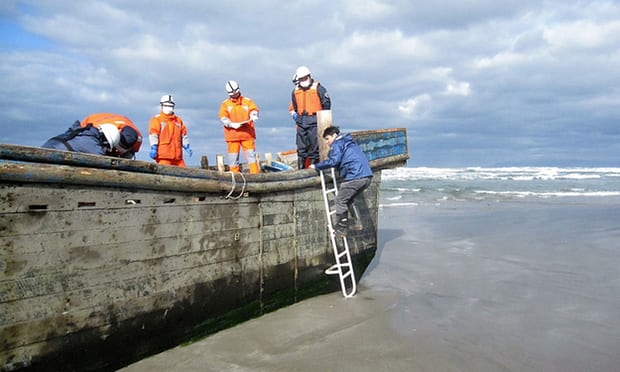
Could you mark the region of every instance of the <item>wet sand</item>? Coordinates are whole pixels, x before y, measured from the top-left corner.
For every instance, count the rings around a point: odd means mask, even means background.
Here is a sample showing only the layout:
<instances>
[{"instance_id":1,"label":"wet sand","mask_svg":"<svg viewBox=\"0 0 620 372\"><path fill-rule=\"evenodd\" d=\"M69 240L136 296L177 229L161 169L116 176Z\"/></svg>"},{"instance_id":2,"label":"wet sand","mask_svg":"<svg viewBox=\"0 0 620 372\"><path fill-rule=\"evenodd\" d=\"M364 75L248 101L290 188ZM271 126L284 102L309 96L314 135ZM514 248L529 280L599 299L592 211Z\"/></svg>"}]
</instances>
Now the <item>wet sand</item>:
<instances>
[{"instance_id":1,"label":"wet sand","mask_svg":"<svg viewBox=\"0 0 620 372\"><path fill-rule=\"evenodd\" d=\"M178 347L128 366L124 371L190 371L512 371L620 371L620 203L530 203L524 202L489 204L466 202L443 205L382 209L380 219L380 243L377 256L362 279L358 293L353 299L344 299L339 292L307 300L218 333L191 345Z\"/></svg>"}]
</instances>

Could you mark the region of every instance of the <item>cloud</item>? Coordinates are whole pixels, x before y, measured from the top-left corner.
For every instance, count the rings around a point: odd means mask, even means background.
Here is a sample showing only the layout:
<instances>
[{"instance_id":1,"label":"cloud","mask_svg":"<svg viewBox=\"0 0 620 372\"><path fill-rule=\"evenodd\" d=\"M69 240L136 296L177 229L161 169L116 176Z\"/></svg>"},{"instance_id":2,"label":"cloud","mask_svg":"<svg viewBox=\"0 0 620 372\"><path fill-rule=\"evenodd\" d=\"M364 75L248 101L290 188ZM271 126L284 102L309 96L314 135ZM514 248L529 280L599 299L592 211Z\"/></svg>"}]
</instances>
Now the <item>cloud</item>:
<instances>
[{"instance_id":1,"label":"cloud","mask_svg":"<svg viewBox=\"0 0 620 372\"><path fill-rule=\"evenodd\" d=\"M595 22L588 20L581 20L572 22L563 23L544 30L544 38L549 43L550 47L560 51L573 51L577 49L589 50L590 49L607 49L611 47L617 46L620 39L620 21L613 21L601 23Z\"/></svg>"},{"instance_id":2,"label":"cloud","mask_svg":"<svg viewBox=\"0 0 620 372\"><path fill-rule=\"evenodd\" d=\"M446 85L445 94L448 95L467 96L471 93L470 84L467 82L451 82Z\"/></svg>"},{"instance_id":3,"label":"cloud","mask_svg":"<svg viewBox=\"0 0 620 372\"><path fill-rule=\"evenodd\" d=\"M418 120L423 118L429 114L429 106L431 102L431 98L428 94L424 94L407 100L398 106L398 109L405 117Z\"/></svg>"},{"instance_id":4,"label":"cloud","mask_svg":"<svg viewBox=\"0 0 620 372\"><path fill-rule=\"evenodd\" d=\"M74 120L94 112L111 111L129 116L145 131L149 117L157 112L160 95L175 94L177 110L188 126L193 149L212 158L226 149L217 115L219 104L225 97L224 82L230 78L239 81L243 93L254 99L261 109L261 119L257 125L259 153L294 148L294 125L287 112L292 86L290 79L297 66L307 65L332 96L334 120L345 130L397 127L407 127L413 144L411 165L482 165L533 161L559 165L574 158L573 147L578 145L581 157L615 165L619 156L617 123L620 118L618 82L620 78L620 5L613 1L585 1L573 2L528 0L507 3L491 0L455 1L307 0L292 2L269 0L260 2L261 11L254 10L258 3L243 0L218 4L198 1L175 3L148 0L68 2L32 1L4 1L1 6L0 71L4 79L0 89L0 107L8 124L0 128L1 142L37 145L62 131ZM189 160L189 164L198 165L198 157ZM145 150L138 158L149 160Z\"/></svg>"},{"instance_id":5,"label":"cloud","mask_svg":"<svg viewBox=\"0 0 620 372\"><path fill-rule=\"evenodd\" d=\"M373 0L348 0L344 2L345 3L344 12L348 18L357 21L371 21L379 19L384 19L388 16L392 15L397 11L397 7L394 6L383 1Z\"/></svg>"}]
</instances>

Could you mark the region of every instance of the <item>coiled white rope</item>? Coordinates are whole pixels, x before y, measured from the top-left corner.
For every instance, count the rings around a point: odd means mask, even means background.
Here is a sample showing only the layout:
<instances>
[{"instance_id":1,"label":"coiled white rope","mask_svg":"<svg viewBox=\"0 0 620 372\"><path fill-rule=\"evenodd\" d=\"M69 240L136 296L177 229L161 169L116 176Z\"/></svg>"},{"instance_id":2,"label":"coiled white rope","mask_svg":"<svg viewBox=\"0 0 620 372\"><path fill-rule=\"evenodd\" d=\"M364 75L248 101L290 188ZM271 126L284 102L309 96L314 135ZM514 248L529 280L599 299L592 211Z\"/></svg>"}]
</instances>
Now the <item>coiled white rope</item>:
<instances>
[{"instance_id":1,"label":"coiled white rope","mask_svg":"<svg viewBox=\"0 0 620 372\"><path fill-rule=\"evenodd\" d=\"M226 197L224 198L227 199L236 199L234 200L241 198L245 192L245 190L247 182L245 177L242 172L237 173L240 174L242 179L243 179L243 184L240 192L238 196L231 196L234 191L236 187L236 185L235 172L230 171L232 182L232 186L230 191Z\"/></svg>"}]
</instances>

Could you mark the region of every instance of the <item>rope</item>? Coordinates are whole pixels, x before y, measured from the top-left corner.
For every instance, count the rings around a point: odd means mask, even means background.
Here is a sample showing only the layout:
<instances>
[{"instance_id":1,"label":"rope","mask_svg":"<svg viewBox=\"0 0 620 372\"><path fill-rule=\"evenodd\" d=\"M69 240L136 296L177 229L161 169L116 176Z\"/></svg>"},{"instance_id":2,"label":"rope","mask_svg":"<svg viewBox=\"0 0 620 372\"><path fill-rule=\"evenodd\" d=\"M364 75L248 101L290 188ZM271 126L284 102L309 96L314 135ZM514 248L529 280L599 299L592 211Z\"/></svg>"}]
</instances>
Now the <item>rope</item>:
<instances>
[{"instance_id":1,"label":"rope","mask_svg":"<svg viewBox=\"0 0 620 372\"><path fill-rule=\"evenodd\" d=\"M242 179L243 179L243 185L240 192L238 196L235 197L231 196L234 191L236 187L236 185L235 172L230 171L232 172L228 172L231 174L232 184L231 190L225 198L226 199L238 199L242 197L245 191L246 185L246 180L244 175L240 172L237 174L240 174Z\"/></svg>"}]
</instances>

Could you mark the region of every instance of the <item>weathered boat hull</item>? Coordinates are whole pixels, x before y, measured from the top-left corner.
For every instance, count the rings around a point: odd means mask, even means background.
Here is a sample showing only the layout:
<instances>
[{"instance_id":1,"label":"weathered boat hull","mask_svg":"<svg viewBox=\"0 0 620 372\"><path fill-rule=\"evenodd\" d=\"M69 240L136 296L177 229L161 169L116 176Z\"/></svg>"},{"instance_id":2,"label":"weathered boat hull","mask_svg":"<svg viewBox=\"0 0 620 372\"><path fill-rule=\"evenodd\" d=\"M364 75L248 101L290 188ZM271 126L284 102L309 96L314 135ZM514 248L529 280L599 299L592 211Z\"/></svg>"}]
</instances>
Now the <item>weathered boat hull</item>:
<instances>
[{"instance_id":1,"label":"weathered boat hull","mask_svg":"<svg viewBox=\"0 0 620 372\"><path fill-rule=\"evenodd\" d=\"M334 262L326 226L322 194L314 170L280 174L237 177L210 171L188 170L109 158L50 151L56 157L71 157L66 161L49 161L49 156L29 156L34 150L1 145L0 151L0 215L0 319L0 365L4 370L22 369L95 370L115 369L150 354L311 295L337 289L338 281L322 272ZM376 249L380 172L376 172L371 185L357 202L365 229L351 233L349 243L358 278L371 260ZM401 165L406 159L406 137L404 133L405 151L372 160L375 170ZM402 140L402 132L391 133Z\"/></svg>"}]
</instances>

